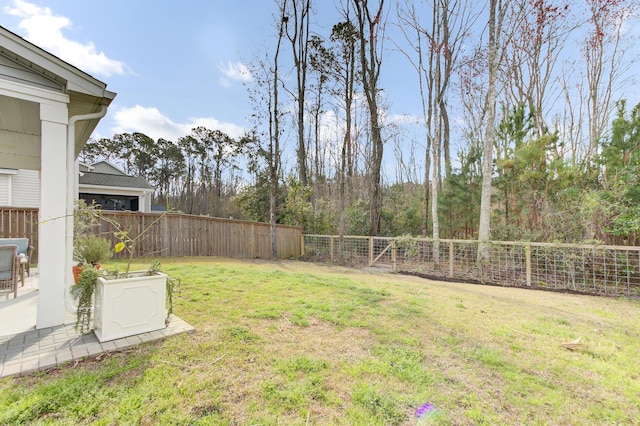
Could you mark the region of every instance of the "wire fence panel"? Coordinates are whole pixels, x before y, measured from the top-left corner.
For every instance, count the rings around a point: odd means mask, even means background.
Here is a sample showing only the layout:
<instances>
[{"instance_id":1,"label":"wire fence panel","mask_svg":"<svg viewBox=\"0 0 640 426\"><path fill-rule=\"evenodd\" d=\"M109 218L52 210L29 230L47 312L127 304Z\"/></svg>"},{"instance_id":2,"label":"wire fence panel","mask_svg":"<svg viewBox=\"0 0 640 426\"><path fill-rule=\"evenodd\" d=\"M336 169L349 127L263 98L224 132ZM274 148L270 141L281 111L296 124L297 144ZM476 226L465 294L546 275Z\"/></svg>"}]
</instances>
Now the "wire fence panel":
<instances>
[{"instance_id":1,"label":"wire fence panel","mask_svg":"<svg viewBox=\"0 0 640 426\"><path fill-rule=\"evenodd\" d=\"M430 239L400 237L395 238L370 237L303 235L303 259L329 262L353 266L367 266L388 267L400 272L412 273L436 279L452 279L460 281L469 281L506 286L523 287L611 296L640 297L640 247L585 245L515 242L491 242L481 251L477 241L461 240L444 240L434 241Z\"/></svg>"},{"instance_id":2,"label":"wire fence panel","mask_svg":"<svg viewBox=\"0 0 640 426\"><path fill-rule=\"evenodd\" d=\"M356 266L359 265L368 265L369 261L369 242L367 238L351 238L347 239L345 238L342 242L343 247L342 251L344 258L343 264ZM334 259L339 259L341 239L337 238L334 241Z\"/></svg>"}]
</instances>

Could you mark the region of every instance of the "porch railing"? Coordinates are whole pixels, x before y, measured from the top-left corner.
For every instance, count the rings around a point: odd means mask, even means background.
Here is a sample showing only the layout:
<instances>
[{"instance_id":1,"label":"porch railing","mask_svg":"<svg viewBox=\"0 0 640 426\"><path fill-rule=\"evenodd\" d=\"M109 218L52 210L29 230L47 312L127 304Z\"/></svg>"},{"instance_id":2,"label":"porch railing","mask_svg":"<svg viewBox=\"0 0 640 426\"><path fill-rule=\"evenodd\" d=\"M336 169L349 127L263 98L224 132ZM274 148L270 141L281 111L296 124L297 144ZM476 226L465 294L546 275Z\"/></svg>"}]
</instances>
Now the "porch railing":
<instances>
[{"instance_id":1,"label":"porch railing","mask_svg":"<svg viewBox=\"0 0 640 426\"><path fill-rule=\"evenodd\" d=\"M30 245L34 247L34 251L32 255L33 262L37 263L38 255L38 208L22 208L0 207L0 238L28 238Z\"/></svg>"}]
</instances>

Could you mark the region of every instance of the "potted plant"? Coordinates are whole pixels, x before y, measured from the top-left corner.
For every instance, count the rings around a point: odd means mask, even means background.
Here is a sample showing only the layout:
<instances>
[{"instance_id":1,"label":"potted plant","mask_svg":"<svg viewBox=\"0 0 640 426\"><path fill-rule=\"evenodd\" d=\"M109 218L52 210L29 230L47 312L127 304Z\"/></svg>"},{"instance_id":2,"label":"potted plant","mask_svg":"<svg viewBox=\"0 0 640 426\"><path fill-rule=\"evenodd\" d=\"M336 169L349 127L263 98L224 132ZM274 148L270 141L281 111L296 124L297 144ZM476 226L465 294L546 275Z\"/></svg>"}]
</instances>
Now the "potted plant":
<instances>
[{"instance_id":1,"label":"potted plant","mask_svg":"<svg viewBox=\"0 0 640 426\"><path fill-rule=\"evenodd\" d=\"M83 267L76 281L76 285L71 288L71 294L78 301L76 325L76 330L81 333L85 333L91 329L91 316L94 292L96 285L96 281L101 274L101 272L92 266L87 265L86 267Z\"/></svg>"},{"instance_id":2,"label":"potted plant","mask_svg":"<svg viewBox=\"0 0 640 426\"><path fill-rule=\"evenodd\" d=\"M72 266L72 271L75 284L78 284L79 276L88 260L85 257L84 243L87 236L91 235L92 228L98 223L98 218L96 212L99 206L92 204L88 204L81 199L76 202L76 208L73 215L74 216L73 227L74 234L73 253L73 259L76 264Z\"/></svg>"},{"instance_id":3,"label":"potted plant","mask_svg":"<svg viewBox=\"0 0 640 426\"><path fill-rule=\"evenodd\" d=\"M108 223L115 230L113 234L119 241L114 248L115 252L125 251L128 255L128 262L124 273L112 272L87 272L85 277L81 272L79 280L84 287L86 278L87 283L92 282L91 289L71 291L79 304L78 328L86 332L91 315L84 313L91 305L91 297L94 297L93 306L93 318L94 332L100 342L107 341L164 328L168 318L172 311L172 298L174 281L160 271L159 262L154 262L148 270L130 272L131 261L135 254L137 243L153 226L163 218L164 214L160 216L138 234L134 236L111 217L103 215L99 209L92 209L93 214L100 220ZM165 308L169 299L169 310ZM85 268L85 270L96 270L93 268Z\"/></svg>"},{"instance_id":4,"label":"potted plant","mask_svg":"<svg viewBox=\"0 0 640 426\"><path fill-rule=\"evenodd\" d=\"M88 235L77 238L74 243L78 258L84 262L93 265L96 269L100 269L101 263L112 258L113 252L111 242L105 238L93 235Z\"/></svg>"},{"instance_id":5,"label":"potted plant","mask_svg":"<svg viewBox=\"0 0 640 426\"><path fill-rule=\"evenodd\" d=\"M79 276L85 264L91 264L95 269L100 269L102 263L110 259L113 254L111 243L108 239L93 235L85 235L74 238L74 258L78 264L73 268L74 279L77 285Z\"/></svg>"}]
</instances>

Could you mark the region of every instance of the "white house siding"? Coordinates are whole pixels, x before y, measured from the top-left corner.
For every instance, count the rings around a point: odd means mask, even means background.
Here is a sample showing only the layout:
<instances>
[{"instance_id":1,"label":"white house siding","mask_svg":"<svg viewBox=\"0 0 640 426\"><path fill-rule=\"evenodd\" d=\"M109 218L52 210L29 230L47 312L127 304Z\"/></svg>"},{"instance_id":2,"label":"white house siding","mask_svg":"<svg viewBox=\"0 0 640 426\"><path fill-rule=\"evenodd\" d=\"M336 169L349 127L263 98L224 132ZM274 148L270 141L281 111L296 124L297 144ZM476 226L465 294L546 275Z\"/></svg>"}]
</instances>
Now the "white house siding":
<instances>
[{"instance_id":1,"label":"white house siding","mask_svg":"<svg viewBox=\"0 0 640 426\"><path fill-rule=\"evenodd\" d=\"M14 176L12 202L13 206L20 207L28 207L35 208L39 207L40 199L40 175L38 171L32 170L19 170L17 174Z\"/></svg>"},{"instance_id":2,"label":"white house siding","mask_svg":"<svg viewBox=\"0 0 640 426\"><path fill-rule=\"evenodd\" d=\"M38 208L40 200L40 181L39 172L34 170L23 170L21 169L9 174L0 172L0 206L24 208Z\"/></svg>"},{"instance_id":3,"label":"white house siding","mask_svg":"<svg viewBox=\"0 0 640 426\"><path fill-rule=\"evenodd\" d=\"M0 206L10 206L10 191L11 181L12 175L0 174Z\"/></svg>"}]
</instances>

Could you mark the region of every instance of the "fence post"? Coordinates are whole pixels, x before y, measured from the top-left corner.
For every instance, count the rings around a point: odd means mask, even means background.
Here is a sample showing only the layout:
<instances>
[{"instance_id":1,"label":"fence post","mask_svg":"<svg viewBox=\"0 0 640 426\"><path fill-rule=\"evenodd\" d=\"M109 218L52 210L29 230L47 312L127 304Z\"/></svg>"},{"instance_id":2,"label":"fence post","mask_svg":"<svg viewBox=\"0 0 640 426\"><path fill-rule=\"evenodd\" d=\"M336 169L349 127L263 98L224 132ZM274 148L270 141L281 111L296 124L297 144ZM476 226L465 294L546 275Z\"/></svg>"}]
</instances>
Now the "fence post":
<instances>
[{"instance_id":1,"label":"fence post","mask_svg":"<svg viewBox=\"0 0 640 426\"><path fill-rule=\"evenodd\" d=\"M397 270L397 252L396 241L395 239L391 241L392 247L392 270L395 271Z\"/></svg>"},{"instance_id":2,"label":"fence post","mask_svg":"<svg viewBox=\"0 0 640 426\"><path fill-rule=\"evenodd\" d=\"M449 240L449 277L452 278L454 277L454 247L453 240Z\"/></svg>"},{"instance_id":3,"label":"fence post","mask_svg":"<svg viewBox=\"0 0 640 426\"><path fill-rule=\"evenodd\" d=\"M332 264L334 261L334 237L332 234L330 237L330 260Z\"/></svg>"},{"instance_id":4,"label":"fence post","mask_svg":"<svg viewBox=\"0 0 640 426\"><path fill-rule=\"evenodd\" d=\"M171 249L174 246L171 243L170 226L168 218L164 219L161 224L163 231L162 237L163 241L163 245L165 252L164 252L166 256L175 256Z\"/></svg>"},{"instance_id":5,"label":"fence post","mask_svg":"<svg viewBox=\"0 0 640 426\"><path fill-rule=\"evenodd\" d=\"M532 273L531 264L531 247L528 243L525 247L526 270L526 285L530 287L531 285L531 277Z\"/></svg>"},{"instance_id":6,"label":"fence post","mask_svg":"<svg viewBox=\"0 0 640 426\"><path fill-rule=\"evenodd\" d=\"M371 235L369 238L369 267L372 267L373 265L373 261L374 255L373 250L374 246L373 242L373 238Z\"/></svg>"},{"instance_id":7,"label":"fence post","mask_svg":"<svg viewBox=\"0 0 640 426\"><path fill-rule=\"evenodd\" d=\"M301 234L300 239L300 248L301 246L300 255L302 257L304 257L305 253L304 235L305 234Z\"/></svg>"},{"instance_id":8,"label":"fence post","mask_svg":"<svg viewBox=\"0 0 640 426\"><path fill-rule=\"evenodd\" d=\"M257 257L256 254L256 250L258 243L258 237L256 232L256 228L255 224L251 224L251 233L252 243L250 247L250 256L253 260Z\"/></svg>"}]
</instances>

